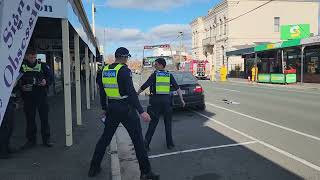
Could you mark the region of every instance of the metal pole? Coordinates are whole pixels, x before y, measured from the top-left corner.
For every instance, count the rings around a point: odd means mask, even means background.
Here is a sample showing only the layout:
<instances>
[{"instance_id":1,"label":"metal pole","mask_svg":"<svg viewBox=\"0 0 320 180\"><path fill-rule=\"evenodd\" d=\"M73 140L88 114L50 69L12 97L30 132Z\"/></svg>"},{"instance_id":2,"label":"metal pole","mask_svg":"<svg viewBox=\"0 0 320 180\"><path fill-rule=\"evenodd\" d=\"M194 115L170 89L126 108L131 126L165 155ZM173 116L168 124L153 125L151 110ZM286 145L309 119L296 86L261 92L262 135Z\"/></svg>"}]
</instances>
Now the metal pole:
<instances>
[{"instance_id":1,"label":"metal pole","mask_svg":"<svg viewBox=\"0 0 320 180\"><path fill-rule=\"evenodd\" d=\"M227 55L227 77L228 79L229 69L229 67L228 69L229 65L229 57Z\"/></svg>"},{"instance_id":2,"label":"metal pole","mask_svg":"<svg viewBox=\"0 0 320 180\"><path fill-rule=\"evenodd\" d=\"M183 32L179 32L180 34L180 56L179 63L183 62L182 61L182 44L183 36Z\"/></svg>"},{"instance_id":3,"label":"metal pole","mask_svg":"<svg viewBox=\"0 0 320 180\"><path fill-rule=\"evenodd\" d=\"M174 60L172 51L170 43L169 45L170 53L174 66L176 66ZM180 69L178 67L174 67L178 70ZM180 65L180 64L179 63L179 65Z\"/></svg>"},{"instance_id":4,"label":"metal pole","mask_svg":"<svg viewBox=\"0 0 320 180\"><path fill-rule=\"evenodd\" d=\"M87 109L90 109L90 94L89 79L89 75L90 77L89 73L90 69L89 71L89 61L88 52L88 48L86 45L85 50L85 66L86 74L85 79L86 77L86 101Z\"/></svg>"},{"instance_id":5,"label":"metal pole","mask_svg":"<svg viewBox=\"0 0 320 180\"><path fill-rule=\"evenodd\" d=\"M97 66L96 57L94 57L94 82L93 80L94 85L94 89L95 91L94 92L96 96L97 93L97 85L96 81L97 73Z\"/></svg>"},{"instance_id":6,"label":"metal pole","mask_svg":"<svg viewBox=\"0 0 320 180\"><path fill-rule=\"evenodd\" d=\"M105 32L105 27L104 30L104 41L103 39L104 43L104 49L106 49L106 45ZM105 66L104 57L106 53L104 53L103 56L102 63L102 67L104 67Z\"/></svg>"},{"instance_id":7,"label":"metal pole","mask_svg":"<svg viewBox=\"0 0 320 180\"><path fill-rule=\"evenodd\" d=\"M284 50L281 50L281 55L282 69L282 74L284 74Z\"/></svg>"},{"instance_id":8,"label":"metal pole","mask_svg":"<svg viewBox=\"0 0 320 180\"><path fill-rule=\"evenodd\" d=\"M94 82L95 84L94 79L94 75L93 68L94 70L93 65L94 67L93 62L93 55L94 54L90 53L90 70L91 84L91 100L94 100L95 96L94 98Z\"/></svg>"},{"instance_id":9,"label":"metal pole","mask_svg":"<svg viewBox=\"0 0 320 180\"><path fill-rule=\"evenodd\" d=\"M79 39L79 35L76 33L74 33L74 44L75 62L75 70L76 88L76 105L77 121L77 125L82 125L81 100L81 88L80 71L80 60Z\"/></svg>"},{"instance_id":10,"label":"metal pole","mask_svg":"<svg viewBox=\"0 0 320 180\"><path fill-rule=\"evenodd\" d=\"M70 71L70 60L69 39L69 26L68 21L67 19L63 19L61 20L62 30L62 36L63 56L63 62L64 82L64 89L65 109L65 120L66 146L70 146L73 144L72 129L72 109L71 100Z\"/></svg>"},{"instance_id":11,"label":"metal pole","mask_svg":"<svg viewBox=\"0 0 320 180\"><path fill-rule=\"evenodd\" d=\"M301 78L300 82L301 80L301 84L303 84L304 72L304 52L305 46L302 46L301 49Z\"/></svg>"},{"instance_id":12,"label":"metal pole","mask_svg":"<svg viewBox=\"0 0 320 180\"><path fill-rule=\"evenodd\" d=\"M255 82L257 79L258 74L257 69L257 65L258 55L259 54L255 53L255 63L254 61L255 67L254 65L255 71L254 78L255 79L251 80Z\"/></svg>"}]
</instances>

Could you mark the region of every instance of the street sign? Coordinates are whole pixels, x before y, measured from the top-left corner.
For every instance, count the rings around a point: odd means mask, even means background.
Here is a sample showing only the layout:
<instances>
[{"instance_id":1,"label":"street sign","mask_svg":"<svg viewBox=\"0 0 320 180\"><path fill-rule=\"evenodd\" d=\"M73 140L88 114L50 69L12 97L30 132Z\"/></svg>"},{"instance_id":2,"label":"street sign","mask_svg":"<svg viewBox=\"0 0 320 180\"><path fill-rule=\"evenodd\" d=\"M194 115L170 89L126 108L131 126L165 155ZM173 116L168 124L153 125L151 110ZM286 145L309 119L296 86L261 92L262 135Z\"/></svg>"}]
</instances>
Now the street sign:
<instances>
[{"instance_id":1,"label":"street sign","mask_svg":"<svg viewBox=\"0 0 320 180\"><path fill-rule=\"evenodd\" d=\"M285 40L300 39L310 37L310 25L308 24L298 24L296 25L285 25L281 26L281 40Z\"/></svg>"},{"instance_id":2,"label":"street sign","mask_svg":"<svg viewBox=\"0 0 320 180\"><path fill-rule=\"evenodd\" d=\"M144 49L148 49L161 48L170 48L170 45L168 44L164 44L162 45L150 45L144 46Z\"/></svg>"}]
</instances>

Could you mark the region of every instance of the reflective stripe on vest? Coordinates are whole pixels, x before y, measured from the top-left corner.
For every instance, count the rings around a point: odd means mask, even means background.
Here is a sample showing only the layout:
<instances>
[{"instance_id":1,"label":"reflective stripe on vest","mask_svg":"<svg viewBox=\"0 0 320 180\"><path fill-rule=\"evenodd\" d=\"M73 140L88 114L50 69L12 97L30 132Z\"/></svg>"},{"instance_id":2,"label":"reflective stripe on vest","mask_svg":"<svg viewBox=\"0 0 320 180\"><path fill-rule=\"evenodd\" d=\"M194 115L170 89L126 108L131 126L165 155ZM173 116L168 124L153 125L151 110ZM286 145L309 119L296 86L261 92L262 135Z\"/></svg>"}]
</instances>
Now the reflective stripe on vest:
<instances>
[{"instance_id":1,"label":"reflective stripe on vest","mask_svg":"<svg viewBox=\"0 0 320 180\"><path fill-rule=\"evenodd\" d=\"M37 63L36 66L32 67L34 68L27 66L29 65L23 64L22 67L23 72L41 72L41 64L39 63Z\"/></svg>"},{"instance_id":2,"label":"reflective stripe on vest","mask_svg":"<svg viewBox=\"0 0 320 180\"><path fill-rule=\"evenodd\" d=\"M110 65L105 66L102 73L102 81L104 88L104 90L106 94L109 99L123 99L128 97L126 96L121 97L119 90L118 83L117 79L119 70L125 65L122 64L118 64L114 69L110 69L109 66Z\"/></svg>"},{"instance_id":3,"label":"reflective stripe on vest","mask_svg":"<svg viewBox=\"0 0 320 180\"><path fill-rule=\"evenodd\" d=\"M160 71L156 72L156 94L169 94L170 92L170 73L168 72L163 71Z\"/></svg>"}]
</instances>

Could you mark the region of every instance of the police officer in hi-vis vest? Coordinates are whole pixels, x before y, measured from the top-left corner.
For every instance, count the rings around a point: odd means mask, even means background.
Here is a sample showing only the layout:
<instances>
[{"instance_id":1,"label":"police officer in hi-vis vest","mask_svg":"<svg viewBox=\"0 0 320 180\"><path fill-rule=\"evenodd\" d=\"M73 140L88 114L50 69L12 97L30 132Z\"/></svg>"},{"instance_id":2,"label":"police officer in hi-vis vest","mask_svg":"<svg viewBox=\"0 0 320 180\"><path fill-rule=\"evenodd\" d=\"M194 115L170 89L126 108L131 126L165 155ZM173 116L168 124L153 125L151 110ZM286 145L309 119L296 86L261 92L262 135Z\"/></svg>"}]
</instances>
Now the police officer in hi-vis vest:
<instances>
[{"instance_id":1,"label":"police officer in hi-vis vest","mask_svg":"<svg viewBox=\"0 0 320 180\"><path fill-rule=\"evenodd\" d=\"M174 145L172 135L172 98L170 95L171 86L175 90L176 90L179 95L183 107L186 105L183 99L181 90L179 86L174 78L172 74L167 71L165 71L166 63L165 59L161 58L157 58L154 65L156 70L141 87L138 92L138 95L146 89L146 88L150 87L150 95L148 111L152 119L149 125L147 132L145 136L145 146L148 152L150 150L149 145L158 123L160 115L164 115L164 120L166 135L167 149L173 149Z\"/></svg>"},{"instance_id":2,"label":"police officer in hi-vis vest","mask_svg":"<svg viewBox=\"0 0 320 180\"><path fill-rule=\"evenodd\" d=\"M151 170L151 168L147 153L143 143L142 131L139 117L137 111L145 122L150 122L150 115L144 111L138 99L137 93L134 88L133 84L131 71L126 64L128 60L131 56L126 48L120 46L115 53L115 62L104 67L99 85L100 89L104 89L105 93L101 96L101 104L103 112L106 116L104 132L98 141L91 162L90 169L88 175L90 177L96 176L101 170L100 166L107 147L110 143L113 136L119 124L121 122L128 132L134 145L141 172L141 180L148 180L150 179L155 180L159 179L159 175L154 174Z\"/></svg>"},{"instance_id":3,"label":"police officer in hi-vis vest","mask_svg":"<svg viewBox=\"0 0 320 180\"><path fill-rule=\"evenodd\" d=\"M23 75L20 80L19 84L21 89L21 96L24 102L24 111L26 119L26 133L27 141L21 149L26 149L31 148L35 146L37 142L37 136L36 113L37 108L41 123L41 128L42 142L44 146L48 147L52 147L53 144L50 141L50 130L48 118L48 112L47 91L49 86L53 81L53 76L49 66L44 63L42 63L36 59L37 51L31 48L27 50L25 59L21 67L20 71Z\"/></svg>"}]
</instances>

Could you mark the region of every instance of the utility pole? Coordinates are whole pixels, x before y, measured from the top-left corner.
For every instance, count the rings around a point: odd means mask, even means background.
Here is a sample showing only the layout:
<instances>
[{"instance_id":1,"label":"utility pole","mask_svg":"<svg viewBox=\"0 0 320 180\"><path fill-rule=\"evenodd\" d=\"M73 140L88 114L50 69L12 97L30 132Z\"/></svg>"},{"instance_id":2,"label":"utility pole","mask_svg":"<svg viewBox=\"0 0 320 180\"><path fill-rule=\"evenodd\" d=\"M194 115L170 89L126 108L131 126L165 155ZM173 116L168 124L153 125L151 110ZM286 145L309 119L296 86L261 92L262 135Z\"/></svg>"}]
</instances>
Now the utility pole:
<instances>
[{"instance_id":1,"label":"utility pole","mask_svg":"<svg viewBox=\"0 0 320 180\"><path fill-rule=\"evenodd\" d=\"M183 32L179 32L180 40L180 59L179 61L181 64L182 60L182 44L183 36Z\"/></svg>"},{"instance_id":2,"label":"utility pole","mask_svg":"<svg viewBox=\"0 0 320 180\"><path fill-rule=\"evenodd\" d=\"M104 52L102 62L102 66L104 67L105 66L105 62L104 57L105 59L106 52ZM103 39L104 43L103 41L104 45L104 49L106 49L106 45L105 47L106 43L105 34L105 27L104 30L104 41Z\"/></svg>"}]
</instances>

